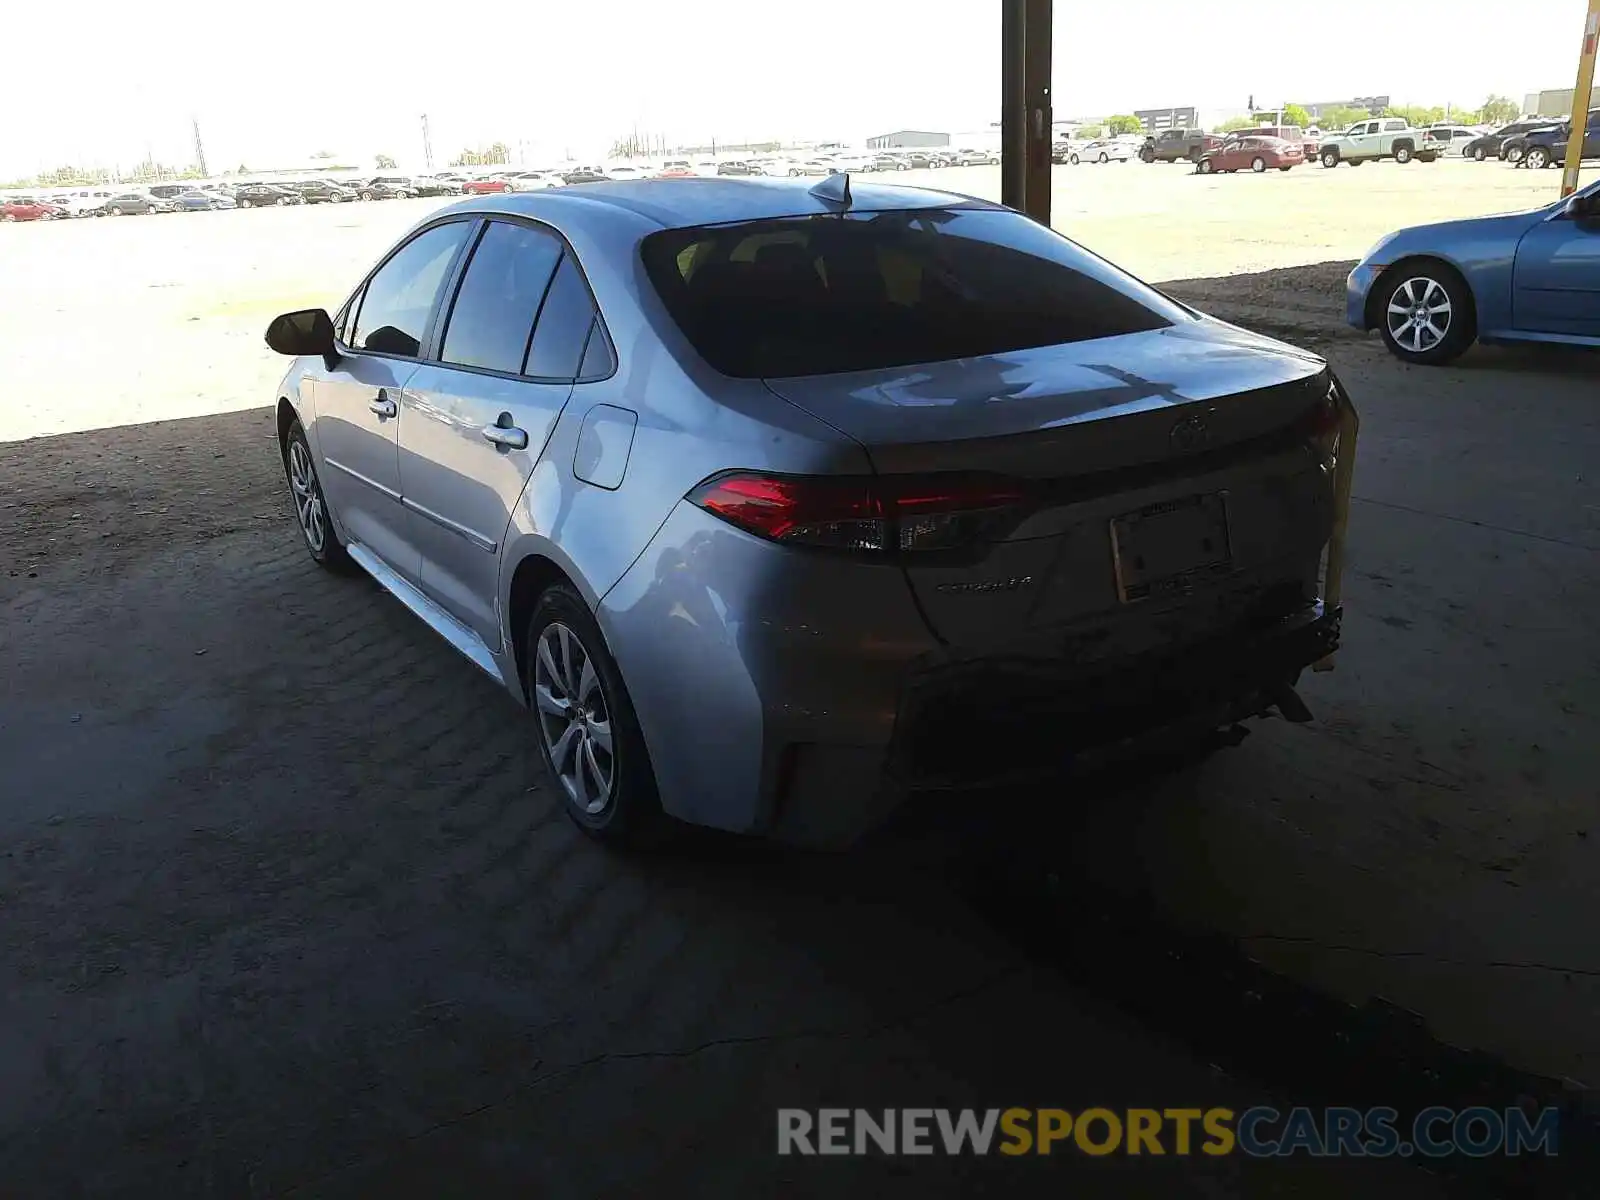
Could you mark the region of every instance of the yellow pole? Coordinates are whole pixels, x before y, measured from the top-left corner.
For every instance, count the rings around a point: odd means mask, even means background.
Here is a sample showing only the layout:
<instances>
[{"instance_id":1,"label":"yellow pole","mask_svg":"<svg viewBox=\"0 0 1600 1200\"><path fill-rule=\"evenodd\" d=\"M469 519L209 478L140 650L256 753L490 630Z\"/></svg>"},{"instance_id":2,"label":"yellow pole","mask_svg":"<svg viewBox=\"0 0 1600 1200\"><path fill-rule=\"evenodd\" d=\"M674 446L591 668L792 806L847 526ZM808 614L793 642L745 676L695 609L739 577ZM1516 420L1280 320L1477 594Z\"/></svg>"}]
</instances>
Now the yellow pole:
<instances>
[{"instance_id":1,"label":"yellow pole","mask_svg":"<svg viewBox=\"0 0 1600 1200\"><path fill-rule=\"evenodd\" d=\"M1596 67L1597 45L1600 41L1600 0L1589 0L1574 96L1561 196L1568 196L1578 190L1580 167L1587 128L1587 116L1590 105Z\"/></svg>"}]
</instances>

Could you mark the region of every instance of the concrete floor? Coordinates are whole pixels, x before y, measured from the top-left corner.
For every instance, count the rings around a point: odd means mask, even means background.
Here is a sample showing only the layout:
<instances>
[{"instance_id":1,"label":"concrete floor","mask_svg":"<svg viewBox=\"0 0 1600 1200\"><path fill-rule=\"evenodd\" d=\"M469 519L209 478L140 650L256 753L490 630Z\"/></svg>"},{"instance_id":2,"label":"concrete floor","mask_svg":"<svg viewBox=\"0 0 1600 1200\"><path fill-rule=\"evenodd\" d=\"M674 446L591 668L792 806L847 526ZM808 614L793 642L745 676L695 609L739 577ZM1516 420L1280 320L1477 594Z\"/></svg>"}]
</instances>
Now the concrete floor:
<instances>
[{"instance_id":1,"label":"concrete floor","mask_svg":"<svg viewBox=\"0 0 1600 1200\"><path fill-rule=\"evenodd\" d=\"M972 799L846 858L810 858L707 838L662 859L615 857L576 836L541 783L519 712L370 584L327 578L304 557L279 495L268 414L250 411L0 446L0 500L9 530L0 567L0 997L0 1194L125 1195L630 1194L879 1194L1343 1195L1428 1195L1470 1185L1401 1165L1094 1160L826 1163L773 1157L776 1106L1311 1103L1314 1024L1186 1020L1191 994L1146 985L1165 939L1207 939L1295 990L1294 1013L1383 998L1424 1018L1427 1054L1481 1050L1511 1079L1594 1078L1600 1045L1595 802L1600 763L1598 361L1594 356L1480 350L1449 370L1410 370L1328 325L1324 341L1364 415L1340 670L1305 681L1316 724L1261 723L1242 747L1169 779ZM1136 916L1119 946L1072 926L1063 905ZM1356 1046L1345 1054L1378 1083L1398 1077L1385 1049ZM972 869L962 828L977 817L992 855ZM1204 991L1229 971L1199 957L1184 986Z\"/></svg>"}]
</instances>

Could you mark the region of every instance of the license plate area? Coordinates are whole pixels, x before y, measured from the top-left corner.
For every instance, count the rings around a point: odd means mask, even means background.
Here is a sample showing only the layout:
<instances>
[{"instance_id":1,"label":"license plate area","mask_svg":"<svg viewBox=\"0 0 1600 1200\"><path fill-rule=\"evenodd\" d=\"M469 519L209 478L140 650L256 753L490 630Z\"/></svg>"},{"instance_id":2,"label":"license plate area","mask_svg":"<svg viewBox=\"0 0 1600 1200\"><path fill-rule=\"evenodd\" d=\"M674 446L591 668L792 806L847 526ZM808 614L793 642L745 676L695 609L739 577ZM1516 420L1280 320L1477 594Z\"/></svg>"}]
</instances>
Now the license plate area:
<instances>
[{"instance_id":1,"label":"license plate area","mask_svg":"<svg viewBox=\"0 0 1600 1200\"><path fill-rule=\"evenodd\" d=\"M1109 524L1118 601L1127 604L1165 595L1184 595L1197 586L1232 572L1226 492L1216 492L1157 503L1113 518Z\"/></svg>"}]
</instances>

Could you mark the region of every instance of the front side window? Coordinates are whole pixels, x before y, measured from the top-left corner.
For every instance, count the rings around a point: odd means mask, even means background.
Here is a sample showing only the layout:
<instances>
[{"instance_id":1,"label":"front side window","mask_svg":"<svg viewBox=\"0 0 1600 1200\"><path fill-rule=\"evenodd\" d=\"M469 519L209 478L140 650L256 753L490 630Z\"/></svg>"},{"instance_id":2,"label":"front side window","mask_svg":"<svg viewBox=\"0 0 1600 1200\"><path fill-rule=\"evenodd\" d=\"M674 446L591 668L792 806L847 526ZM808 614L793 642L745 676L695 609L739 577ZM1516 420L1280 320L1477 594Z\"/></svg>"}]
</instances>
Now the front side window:
<instances>
[{"instance_id":1,"label":"front side window","mask_svg":"<svg viewBox=\"0 0 1600 1200\"><path fill-rule=\"evenodd\" d=\"M816 375L989 355L1167 327L1182 318L1185 310L1071 242L1018 213L971 207L787 219L662 231L644 239L642 253L647 272L676 323L705 360L723 374L744 378Z\"/></svg>"},{"instance_id":2,"label":"front side window","mask_svg":"<svg viewBox=\"0 0 1600 1200\"><path fill-rule=\"evenodd\" d=\"M430 316L470 226L468 222L456 221L429 228L416 236L380 267L366 286L350 344L353 349L412 357L418 356Z\"/></svg>"},{"instance_id":3,"label":"front side window","mask_svg":"<svg viewBox=\"0 0 1600 1200\"><path fill-rule=\"evenodd\" d=\"M490 221L472 254L451 311L439 358L448 363L514 373L522 371L534 322L562 252L562 245L555 237L529 226L500 221Z\"/></svg>"}]
</instances>

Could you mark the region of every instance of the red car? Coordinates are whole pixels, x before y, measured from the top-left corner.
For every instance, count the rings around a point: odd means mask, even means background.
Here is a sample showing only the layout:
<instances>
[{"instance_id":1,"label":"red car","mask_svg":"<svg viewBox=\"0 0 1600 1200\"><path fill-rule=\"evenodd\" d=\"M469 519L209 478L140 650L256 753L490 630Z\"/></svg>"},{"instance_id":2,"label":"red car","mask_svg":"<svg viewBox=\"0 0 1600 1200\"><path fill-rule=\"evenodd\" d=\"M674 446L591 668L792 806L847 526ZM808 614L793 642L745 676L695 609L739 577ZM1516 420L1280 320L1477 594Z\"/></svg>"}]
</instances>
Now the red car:
<instances>
[{"instance_id":1,"label":"red car","mask_svg":"<svg viewBox=\"0 0 1600 1200\"><path fill-rule=\"evenodd\" d=\"M7 222L38 220L51 220L70 216L67 210L56 205L26 197L6 198L0 205L0 218Z\"/></svg>"},{"instance_id":2,"label":"red car","mask_svg":"<svg viewBox=\"0 0 1600 1200\"><path fill-rule=\"evenodd\" d=\"M507 193L514 189L507 180L497 177L485 177L465 180L462 184L462 194L467 195L473 195Z\"/></svg>"},{"instance_id":3,"label":"red car","mask_svg":"<svg viewBox=\"0 0 1600 1200\"><path fill-rule=\"evenodd\" d=\"M1274 137L1264 137L1251 135L1230 140L1217 150L1206 153L1195 167L1198 174L1229 173L1247 169L1259 174L1272 167L1284 172L1307 161L1302 146L1297 142Z\"/></svg>"}]
</instances>

